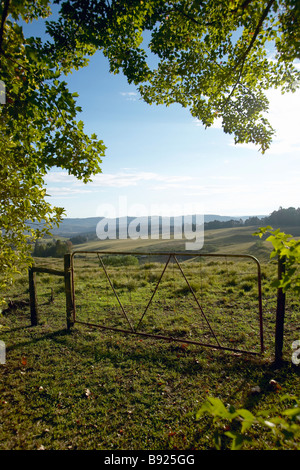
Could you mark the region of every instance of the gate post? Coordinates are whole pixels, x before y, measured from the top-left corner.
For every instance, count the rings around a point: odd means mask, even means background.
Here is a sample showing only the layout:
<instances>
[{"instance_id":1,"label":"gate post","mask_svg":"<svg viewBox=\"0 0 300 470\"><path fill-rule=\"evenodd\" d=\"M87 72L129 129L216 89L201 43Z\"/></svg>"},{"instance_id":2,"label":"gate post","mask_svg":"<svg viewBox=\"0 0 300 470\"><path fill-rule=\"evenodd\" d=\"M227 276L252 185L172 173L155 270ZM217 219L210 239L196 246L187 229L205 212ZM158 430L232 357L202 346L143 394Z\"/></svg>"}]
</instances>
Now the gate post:
<instances>
[{"instance_id":1,"label":"gate post","mask_svg":"<svg viewBox=\"0 0 300 470\"><path fill-rule=\"evenodd\" d=\"M72 279L71 258L71 254L65 254L64 257L64 273L65 283L66 305L66 312L67 328L70 329L74 324L74 310L72 290Z\"/></svg>"},{"instance_id":2,"label":"gate post","mask_svg":"<svg viewBox=\"0 0 300 470\"><path fill-rule=\"evenodd\" d=\"M285 305L285 300L286 296L282 289L283 288L278 288L277 293L277 299L276 320L275 343L275 363L280 364L283 358L283 345L284 327ZM280 257L279 255L278 260L278 280L281 281L282 277L285 272L285 267L286 257L284 256Z\"/></svg>"},{"instance_id":3,"label":"gate post","mask_svg":"<svg viewBox=\"0 0 300 470\"><path fill-rule=\"evenodd\" d=\"M31 326L37 326L39 322L39 318L37 302L36 285L36 274L33 268L34 267L30 267L28 272L29 274L29 286L30 304L31 322Z\"/></svg>"}]
</instances>

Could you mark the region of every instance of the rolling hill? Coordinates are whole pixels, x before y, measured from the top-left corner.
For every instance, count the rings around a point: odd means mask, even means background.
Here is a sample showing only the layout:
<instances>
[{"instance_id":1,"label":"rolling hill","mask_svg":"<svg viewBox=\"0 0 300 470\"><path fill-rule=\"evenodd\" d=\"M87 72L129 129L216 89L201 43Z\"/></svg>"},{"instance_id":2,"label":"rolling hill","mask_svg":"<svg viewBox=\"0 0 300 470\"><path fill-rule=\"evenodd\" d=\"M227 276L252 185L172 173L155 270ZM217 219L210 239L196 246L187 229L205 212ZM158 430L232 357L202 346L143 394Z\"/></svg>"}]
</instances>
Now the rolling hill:
<instances>
[{"instance_id":1,"label":"rolling hill","mask_svg":"<svg viewBox=\"0 0 300 470\"><path fill-rule=\"evenodd\" d=\"M76 235L83 234L96 234L97 223L104 219L101 217L90 217L88 218L67 218L62 221L59 227L52 230L53 235L56 236L66 237L68 238ZM234 216L223 216L212 214L205 214L204 217L204 222L206 223L214 221L218 221L223 222L231 220L237 220L235 221L243 220L243 221L249 218L249 216L242 216L238 217ZM121 227L122 226L130 223L135 217L124 217L117 220ZM258 218L265 217L262 215L257 215ZM176 218L177 220L180 218Z\"/></svg>"}]
</instances>

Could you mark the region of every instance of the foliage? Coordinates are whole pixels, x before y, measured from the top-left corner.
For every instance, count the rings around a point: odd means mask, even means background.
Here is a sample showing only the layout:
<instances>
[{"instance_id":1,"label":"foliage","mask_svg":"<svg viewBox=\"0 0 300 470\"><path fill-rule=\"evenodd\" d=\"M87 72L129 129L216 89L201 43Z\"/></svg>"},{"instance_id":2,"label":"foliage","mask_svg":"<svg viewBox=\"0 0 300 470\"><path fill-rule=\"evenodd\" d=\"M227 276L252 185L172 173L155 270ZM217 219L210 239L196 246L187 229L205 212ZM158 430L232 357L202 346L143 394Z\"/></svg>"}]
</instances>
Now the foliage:
<instances>
[{"instance_id":1,"label":"foliage","mask_svg":"<svg viewBox=\"0 0 300 470\"><path fill-rule=\"evenodd\" d=\"M296 240L292 235L281 232L279 228L275 230L270 226L260 228L260 230L254 234L261 238L265 233L270 233L270 236L265 240L272 243L273 249L270 255L271 259L277 256L280 258L284 258L285 270L280 280L273 281L273 287L282 288L283 292L286 292L289 288L300 294L300 275L298 270L300 262L300 240Z\"/></svg>"},{"instance_id":2,"label":"foliage","mask_svg":"<svg viewBox=\"0 0 300 470\"><path fill-rule=\"evenodd\" d=\"M75 95L70 93L65 82L62 78L66 70L66 63L69 71L84 63L84 52L77 54L77 58L61 57L57 54L47 55L40 38L25 38L21 24L49 16L50 12L50 2L46 0L14 2L7 0L0 3L0 61L1 79L6 88L5 100L1 99L0 116L0 197L1 201L0 218L0 273L1 279L0 288L5 289L19 270L30 262L30 243L50 231L53 226L59 224L63 214L63 208L53 207L46 200L47 195L43 178L49 169L58 167L67 169L69 173L87 182L93 174L100 172L101 157L104 153L105 146L94 134L90 137L84 133L82 122L75 119L80 108L76 106Z\"/></svg>"},{"instance_id":3,"label":"foliage","mask_svg":"<svg viewBox=\"0 0 300 470\"><path fill-rule=\"evenodd\" d=\"M85 235L75 235L75 236L70 238L70 242L75 245L80 244L86 243L88 241L89 237L90 236L83 234ZM92 233L93 237L94 237L94 232L93 235Z\"/></svg>"},{"instance_id":4,"label":"foliage","mask_svg":"<svg viewBox=\"0 0 300 470\"><path fill-rule=\"evenodd\" d=\"M263 224L290 227L300 227L300 208L293 208L295 207L283 208L281 207L277 210L273 211L270 215L260 218L256 216L252 216L245 220L233 220L222 221L216 220L204 223L205 229L213 229L233 227L250 226L258 226Z\"/></svg>"},{"instance_id":5,"label":"foliage","mask_svg":"<svg viewBox=\"0 0 300 470\"><path fill-rule=\"evenodd\" d=\"M124 256L118 255L107 255L102 258L105 264L105 265L112 266L131 266L138 265L139 263L137 257L136 257L132 255L122 255Z\"/></svg>"},{"instance_id":6,"label":"foliage","mask_svg":"<svg viewBox=\"0 0 300 470\"><path fill-rule=\"evenodd\" d=\"M147 103L166 104L178 103L189 109L192 115L206 126L211 126L217 118L221 120L224 132L233 134L237 143L252 142L260 146L261 151L265 152L270 145L274 131L265 117L269 104L264 92L270 88L281 88L282 92L295 91L299 85L299 72L294 64L300 57L299 29L300 25L300 8L298 0L271 0L267 1L247 0L233 0L226 2L222 0L177 0L171 1L153 0L147 1L133 0L129 2L111 1L68 0L62 3L59 20L48 23L48 30L54 40L54 45L49 45L50 50L60 49L62 55L65 49L74 56L83 48L90 54L100 48L108 58L111 72L118 73L122 70L129 82L138 86L142 97Z\"/></svg>"},{"instance_id":7,"label":"foliage","mask_svg":"<svg viewBox=\"0 0 300 470\"><path fill-rule=\"evenodd\" d=\"M277 211L273 211L269 216L264 218L263 221L264 224L269 225L280 227L281 226L295 226L300 227L300 207L296 208L293 207L285 208L280 207Z\"/></svg>"},{"instance_id":8,"label":"foliage","mask_svg":"<svg viewBox=\"0 0 300 470\"><path fill-rule=\"evenodd\" d=\"M197 418L201 418L207 414L213 417L213 421L217 428L214 440L216 449L223 450L226 445L224 441L224 435L228 437L231 443L230 450L240 450L247 443L251 445L254 439L249 436L249 430L257 427L261 433L262 429L271 431L276 449L289 448L290 444L300 436L300 403L297 398L285 395L280 398L282 402L288 400L293 402L294 406L281 411L277 409L266 410L259 412L255 415L247 409L236 409L232 406L225 406L223 402L219 398L209 397L203 404L197 414ZM226 426L226 431L223 430Z\"/></svg>"}]
</instances>

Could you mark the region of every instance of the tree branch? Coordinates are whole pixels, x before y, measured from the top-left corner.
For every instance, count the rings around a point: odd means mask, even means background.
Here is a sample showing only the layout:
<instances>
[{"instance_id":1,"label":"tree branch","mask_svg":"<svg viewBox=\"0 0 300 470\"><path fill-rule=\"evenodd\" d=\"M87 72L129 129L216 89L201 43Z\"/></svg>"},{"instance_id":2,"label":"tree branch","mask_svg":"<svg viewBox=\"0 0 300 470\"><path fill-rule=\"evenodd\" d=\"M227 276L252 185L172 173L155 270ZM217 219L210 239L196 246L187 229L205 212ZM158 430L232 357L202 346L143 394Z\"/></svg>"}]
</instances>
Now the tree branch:
<instances>
[{"instance_id":1,"label":"tree branch","mask_svg":"<svg viewBox=\"0 0 300 470\"><path fill-rule=\"evenodd\" d=\"M250 43L246 50L242 56L238 61L236 65L233 70L234 71L241 63L241 67L238 74L238 77L229 95L226 100L225 107L233 94L236 88L240 81L242 75L243 69L246 59L247 56L252 48L255 41L259 33L263 23L267 16L275 0L269 0L268 4L263 12L263 13L256 28ZM247 2L243 2L246 3L250 3L249 1Z\"/></svg>"},{"instance_id":2,"label":"tree branch","mask_svg":"<svg viewBox=\"0 0 300 470\"><path fill-rule=\"evenodd\" d=\"M246 7L252 2L254 1L252 0L245 0L241 6L242 9L248 8Z\"/></svg>"},{"instance_id":3,"label":"tree branch","mask_svg":"<svg viewBox=\"0 0 300 470\"><path fill-rule=\"evenodd\" d=\"M275 1L276 0L269 0L268 4L265 9L253 34L253 36L250 43L248 47L241 58L239 60L235 68L242 62L242 68L243 66L246 58L252 48L255 41L261 29L262 25L264 21L268 15L271 8Z\"/></svg>"}]
</instances>

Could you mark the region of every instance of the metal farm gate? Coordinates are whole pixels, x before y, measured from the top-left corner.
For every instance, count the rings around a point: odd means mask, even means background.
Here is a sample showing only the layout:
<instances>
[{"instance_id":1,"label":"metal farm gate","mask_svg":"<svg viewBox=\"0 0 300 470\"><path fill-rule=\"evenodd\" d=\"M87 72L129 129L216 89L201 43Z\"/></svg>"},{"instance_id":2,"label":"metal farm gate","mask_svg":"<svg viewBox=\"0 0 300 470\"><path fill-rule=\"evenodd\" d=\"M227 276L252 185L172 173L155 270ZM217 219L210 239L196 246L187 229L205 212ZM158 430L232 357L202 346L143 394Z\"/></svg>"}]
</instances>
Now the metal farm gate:
<instances>
[{"instance_id":1,"label":"metal farm gate","mask_svg":"<svg viewBox=\"0 0 300 470\"><path fill-rule=\"evenodd\" d=\"M186 253L158 253L91 251L76 251L71 254L72 312L71 323L85 324L94 327L142 336L189 344L193 344L240 353L259 354L264 352L261 283L261 270L259 261L250 255Z\"/></svg>"}]
</instances>

